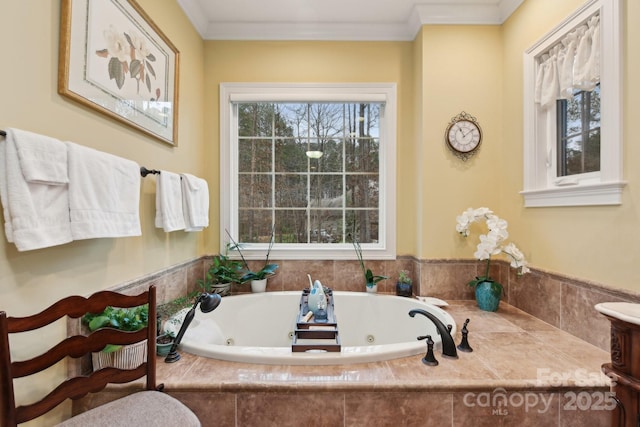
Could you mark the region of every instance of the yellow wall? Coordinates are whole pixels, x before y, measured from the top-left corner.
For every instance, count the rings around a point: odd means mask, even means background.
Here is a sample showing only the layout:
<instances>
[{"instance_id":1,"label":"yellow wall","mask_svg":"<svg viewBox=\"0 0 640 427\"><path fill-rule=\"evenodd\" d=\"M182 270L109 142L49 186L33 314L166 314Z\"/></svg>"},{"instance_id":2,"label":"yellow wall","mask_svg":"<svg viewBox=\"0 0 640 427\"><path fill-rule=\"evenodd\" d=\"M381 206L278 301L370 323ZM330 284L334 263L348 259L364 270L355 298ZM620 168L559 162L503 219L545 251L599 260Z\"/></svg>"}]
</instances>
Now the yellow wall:
<instances>
[{"instance_id":1,"label":"yellow wall","mask_svg":"<svg viewBox=\"0 0 640 427\"><path fill-rule=\"evenodd\" d=\"M422 45L422 87L420 93L422 97L420 147L420 189L421 199L418 216L421 226L419 258L472 258L473 250L469 242L461 242L455 232L456 216L468 207L487 206L499 212L499 196L502 183L500 177L503 160L501 149L502 143L501 125L502 60L500 26L423 26L419 40ZM463 111L472 115L479 121L483 134L483 139L478 153L465 162L453 155L444 143L444 133L451 119Z\"/></svg>"},{"instance_id":2,"label":"yellow wall","mask_svg":"<svg viewBox=\"0 0 640 427\"><path fill-rule=\"evenodd\" d=\"M640 291L640 271L637 267L640 253L640 208L637 203L640 198L640 169L636 160L640 157L640 150L634 130L640 114L640 106L637 102L640 87L635 76L640 75L640 60L637 54L640 42L640 32L636 24L640 19L640 3L635 0L621 1L626 11L623 18L624 38L624 130L624 178L628 183L623 193L622 205L605 207L523 208L522 198L518 193L522 188L523 172L522 167L523 103L522 86L523 82L522 53L580 5L583 1L527 0L503 27L504 87L502 128L503 136L501 173L502 177L500 212L510 223L510 233L521 245L532 265L552 271L625 289Z\"/></svg>"},{"instance_id":3,"label":"yellow wall","mask_svg":"<svg viewBox=\"0 0 640 427\"><path fill-rule=\"evenodd\" d=\"M178 49L181 54L179 130L179 146L174 148L57 95L58 53L60 1L24 0L3 2L0 41L2 64L0 71L0 129L15 127L74 142L130 159L149 167L202 175L204 170L204 161L200 155L204 146L203 84L204 68L203 42L175 1L139 0L140 4ZM141 194L142 237L84 240L57 247L19 253L13 244L7 243L3 232L0 245L0 309L9 311L11 315L32 314L62 297L74 294L88 294L162 269L203 254L202 237L197 233L166 233L155 229L153 222L155 211L155 177L143 179ZM41 337L18 347L16 357L36 351L43 343ZM31 384L17 390L21 393L38 388ZM53 378L66 374L62 368L51 374ZM53 334L64 335L63 325L59 325ZM50 426L56 418L44 423ZM60 417L60 410L52 417Z\"/></svg>"},{"instance_id":4,"label":"yellow wall","mask_svg":"<svg viewBox=\"0 0 640 427\"><path fill-rule=\"evenodd\" d=\"M413 42L277 42L202 41L175 1L139 0L140 4L181 52L179 145L173 148L59 96L56 89L59 16L59 1L23 0L3 3L0 42L3 61L0 74L0 128L17 127L75 142L131 159L152 168L190 172L208 179L211 193L211 226L201 234L165 233L153 228L155 177L144 178L141 193L142 236L138 238L85 240L53 248L20 253L2 237L0 245L0 309L10 309L12 316L35 312L67 294L89 294L218 249L219 150L218 91L219 82L396 82L398 86L398 144L397 211L398 253L426 259L472 258L473 244L460 242L454 231L456 214L468 207L489 206L510 222L510 232L533 266L621 288L639 290L637 269L640 237L640 217L637 206L640 171L634 160L640 158L640 149L633 132L640 108L634 101L640 92L635 76L640 74L638 51L640 30L632 24L640 21L640 2L625 0L625 75L624 126L625 178L629 183L620 206L609 207L524 209L519 192L522 188L522 52L581 4L582 0L527 0L504 26L424 26ZM451 118L464 110L478 118L485 138L478 154L464 163L447 152L442 135ZM16 356L33 352L42 344L38 338L19 344ZM60 325L52 335L64 334ZM52 373L53 378L63 375L62 370Z\"/></svg>"},{"instance_id":5,"label":"yellow wall","mask_svg":"<svg viewBox=\"0 0 640 427\"><path fill-rule=\"evenodd\" d=\"M393 82L397 83L398 111L397 132L398 159L408 159L407 164L399 163L397 182L398 216L397 228L398 234L397 251L399 255L415 254L415 222L413 214L403 212L414 205L415 189L415 166L410 159L414 158L415 142L413 96L413 51L411 42L306 42L284 41L206 41L205 46L205 67L206 81L205 94L206 137L210 144L206 148L206 157L214 160L214 165L218 165L219 113L219 83L224 82L308 82L317 83L340 82ZM212 177L210 183L218 185L218 177Z\"/></svg>"}]
</instances>

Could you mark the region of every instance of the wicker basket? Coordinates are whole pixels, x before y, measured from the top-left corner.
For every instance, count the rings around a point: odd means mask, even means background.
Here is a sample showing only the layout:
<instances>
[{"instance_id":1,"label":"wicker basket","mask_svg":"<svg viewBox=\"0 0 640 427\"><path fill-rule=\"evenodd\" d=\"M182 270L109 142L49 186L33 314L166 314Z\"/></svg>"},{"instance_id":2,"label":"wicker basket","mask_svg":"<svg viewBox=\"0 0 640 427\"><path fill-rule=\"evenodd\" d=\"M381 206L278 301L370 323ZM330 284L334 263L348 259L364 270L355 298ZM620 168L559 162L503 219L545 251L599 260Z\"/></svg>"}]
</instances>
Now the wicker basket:
<instances>
[{"instance_id":1,"label":"wicker basket","mask_svg":"<svg viewBox=\"0 0 640 427\"><path fill-rule=\"evenodd\" d=\"M134 369L141 365L147 359L147 340L145 340L134 344L123 346L122 348L114 352L107 353L103 352L92 353L93 370L95 371L107 367L114 367L120 369Z\"/></svg>"}]
</instances>

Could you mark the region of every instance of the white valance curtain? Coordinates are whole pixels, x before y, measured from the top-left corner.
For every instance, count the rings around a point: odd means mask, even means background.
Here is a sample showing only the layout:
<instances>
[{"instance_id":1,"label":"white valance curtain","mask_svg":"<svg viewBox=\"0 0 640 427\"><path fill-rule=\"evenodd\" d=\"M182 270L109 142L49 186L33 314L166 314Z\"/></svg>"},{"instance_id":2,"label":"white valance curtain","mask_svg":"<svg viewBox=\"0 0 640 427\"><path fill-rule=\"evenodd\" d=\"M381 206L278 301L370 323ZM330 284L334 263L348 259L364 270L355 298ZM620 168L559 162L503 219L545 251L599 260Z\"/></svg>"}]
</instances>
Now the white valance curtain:
<instances>
[{"instance_id":1,"label":"white valance curtain","mask_svg":"<svg viewBox=\"0 0 640 427\"><path fill-rule=\"evenodd\" d=\"M535 96L535 102L545 109L555 104L557 99L571 99L574 89L592 91L600 80L600 17L598 13L588 19L586 23L579 26L564 37L561 41L547 52L541 56L536 75Z\"/></svg>"}]
</instances>

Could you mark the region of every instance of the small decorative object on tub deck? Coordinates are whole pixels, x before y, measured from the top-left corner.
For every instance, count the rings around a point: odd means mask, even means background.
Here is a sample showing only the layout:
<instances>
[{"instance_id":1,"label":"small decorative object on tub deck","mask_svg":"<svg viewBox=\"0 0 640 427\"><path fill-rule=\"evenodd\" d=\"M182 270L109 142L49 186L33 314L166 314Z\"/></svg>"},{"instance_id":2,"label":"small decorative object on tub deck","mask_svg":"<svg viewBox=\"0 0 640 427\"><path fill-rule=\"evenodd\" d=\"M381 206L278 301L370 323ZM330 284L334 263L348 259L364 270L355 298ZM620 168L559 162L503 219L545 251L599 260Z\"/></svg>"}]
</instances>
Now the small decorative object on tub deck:
<instances>
[{"instance_id":1,"label":"small decorative object on tub deck","mask_svg":"<svg viewBox=\"0 0 640 427\"><path fill-rule=\"evenodd\" d=\"M353 243L356 254L362 271L365 279L366 290L369 292L377 292L377 284L379 281L389 278L386 276L378 275L374 275L370 269L365 268L362 252L362 249L358 240L354 238Z\"/></svg>"},{"instance_id":2,"label":"small decorative object on tub deck","mask_svg":"<svg viewBox=\"0 0 640 427\"><path fill-rule=\"evenodd\" d=\"M400 270L398 280L396 284L396 295L401 296L408 297L412 297L412 279L408 275L408 270Z\"/></svg>"},{"instance_id":3,"label":"small decorative object on tub deck","mask_svg":"<svg viewBox=\"0 0 640 427\"><path fill-rule=\"evenodd\" d=\"M216 309L220 304L222 298L219 294L207 293L202 293L196 299L191 309L186 314L179 331L174 340L165 359L165 363L174 363L181 359L177 351L178 346L183 338L184 334L195 316L195 311L197 306L200 305L200 310L204 313L208 313Z\"/></svg>"},{"instance_id":4,"label":"small decorative object on tub deck","mask_svg":"<svg viewBox=\"0 0 640 427\"><path fill-rule=\"evenodd\" d=\"M426 339L427 351L426 355L422 358L422 362L426 365L431 366L437 366L439 363L435 357L433 349L435 343L430 335L428 335L423 337L419 337L419 339Z\"/></svg>"},{"instance_id":5,"label":"small decorative object on tub deck","mask_svg":"<svg viewBox=\"0 0 640 427\"><path fill-rule=\"evenodd\" d=\"M230 246L230 250L236 250L240 256L246 272L240 279L242 283L249 281L251 281L252 292L262 292L266 291L267 280L270 276L274 275L279 266L276 264L269 264L269 256L275 240L275 227L272 227L268 249L266 255L265 262L263 266L260 270L254 271L251 270L241 250L241 245L234 240L228 231L226 231L228 236L233 244Z\"/></svg>"},{"instance_id":6,"label":"small decorative object on tub deck","mask_svg":"<svg viewBox=\"0 0 640 427\"><path fill-rule=\"evenodd\" d=\"M163 357L168 354L173 343L174 338L168 334L161 334L156 339L156 354Z\"/></svg>"},{"instance_id":7,"label":"small decorative object on tub deck","mask_svg":"<svg viewBox=\"0 0 640 427\"><path fill-rule=\"evenodd\" d=\"M457 346L458 350L465 352L472 352L473 350L470 346L468 342L468 331L467 326L470 320L470 319L467 318L462 327L461 332L462 338L461 343Z\"/></svg>"},{"instance_id":8,"label":"small decorative object on tub deck","mask_svg":"<svg viewBox=\"0 0 640 427\"><path fill-rule=\"evenodd\" d=\"M82 320L92 332L101 328L112 328L124 331L134 332L146 327L148 323L148 305L144 305L130 308L117 308L109 306L104 309L101 313L87 313L83 316ZM138 366L143 362L147 355L146 341L141 341L131 345L120 345L108 344L102 351L92 354L92 362L94 371L100 370L101 368L111 366L121 369L132 369Z\"/></svg>"},{"instance_id":9,"label":"small decorative object on tub deck","mask_svg":"<svg viewBox=\"0 0 640 427\"><path fill-rule=\"evenodd\" d=\"M485 274L470 281L468 285L475 288L476 299L479 309L487 311L497 311L503 290L503 286L489 277L490 260L492 255L506 254L511 260L511 267L518 269L518 276L530 272L522 252L512 243L504 244L508 237L507 222L497 216L489 209L485 207L475 209L469 208L456 218L457 222L456 231L465 238L469 235L471 225L476 222L485 221L488 229L488 233L480 235L480 239L474 256L479 260L486 260Z\"/></svg>"},{"instance_id":10,"label":"small decorative object on tub deck","mask_svg":"<svg viewBox=\"0 0 640 427\"><path fill-rule=\"evenodd\" d=\"M310 292L308 298L308 305L309 309L313 314L316 320L319 321L326 320L327 299L322 285L319 280L315 280L311 285ZM309 275L309 279L311 283L311 279Z\"/></svg>"},{"instance_id":11,"label":"small decorative object on tub deck","mask_svg":"<svg viewBox=\"0 0 640 427\"><path fill-rule=\"evenodd\" d=\"M341 352L341 346L337 321L334 312L333 294L331 290L323 287L317 279L312 287L320 286L320 291L324 298L324 307L312 312L312 305L317 304L318 299L312 299L312 296L317 295L317 289L304 289L300 299L300 308L297 317L296 325L291 346L292 352L322 351L329 352ZM314 316L308 316L309 313L314 313Z\"/></svg>"},{"instance_id":12,"label":"small decorative object on tub deck","mask_svg":"<svg viewBox=\"0 0 640 427\"><path fill-rule=\"evenodd\" d=\"M203 292L208 293L216 293L222 296L228 296L231 292L231 286L234 284L241 284L243 274L241 261L231 259L227 256L231 245L227 243L224 254L215 255L205 275L205 278L197 280L197 283Z\"/></svg>"}]
</instances>

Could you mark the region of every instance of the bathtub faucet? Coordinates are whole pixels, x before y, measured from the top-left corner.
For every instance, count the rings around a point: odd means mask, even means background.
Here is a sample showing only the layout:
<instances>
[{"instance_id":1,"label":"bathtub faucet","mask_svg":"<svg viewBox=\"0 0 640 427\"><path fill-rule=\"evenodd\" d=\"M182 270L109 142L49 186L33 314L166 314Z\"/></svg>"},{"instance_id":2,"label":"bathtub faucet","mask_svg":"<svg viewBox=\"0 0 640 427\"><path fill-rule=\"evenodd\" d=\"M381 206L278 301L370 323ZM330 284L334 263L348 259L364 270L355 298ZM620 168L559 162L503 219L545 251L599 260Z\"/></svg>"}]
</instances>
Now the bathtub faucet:
<instances>
[{"instance_id":1,"label":"bathtub faucet","mask_svg":"<svg viewBox=\"0 0 640 427\"><path fill-rule=\"evenodd\" d=\"M443 355L453 358L457 358L457 350L453 338L447 325L446 325L439 319L433 314L421 309L414 309L408 312L410 317L414 317L416 313L423 315L433 322L436 327L441 338L443 353Z\"/></svg>"}]
</instances>

